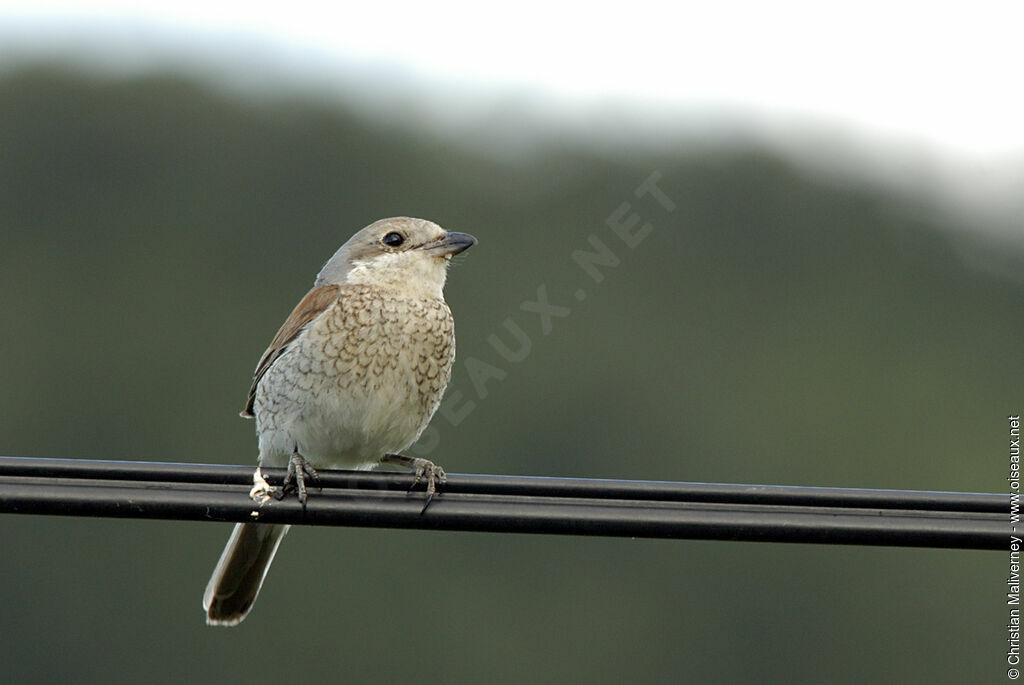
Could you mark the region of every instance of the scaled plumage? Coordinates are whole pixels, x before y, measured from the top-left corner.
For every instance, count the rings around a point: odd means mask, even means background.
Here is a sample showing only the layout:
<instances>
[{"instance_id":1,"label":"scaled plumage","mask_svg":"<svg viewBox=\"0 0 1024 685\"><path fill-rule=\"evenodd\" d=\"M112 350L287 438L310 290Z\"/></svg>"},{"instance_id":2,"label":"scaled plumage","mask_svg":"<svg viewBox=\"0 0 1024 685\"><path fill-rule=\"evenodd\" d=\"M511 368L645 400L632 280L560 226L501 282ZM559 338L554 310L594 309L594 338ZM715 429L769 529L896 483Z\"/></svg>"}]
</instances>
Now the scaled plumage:
<instances>
[{"instance_id":1,"label":"scaled plumage","mask_svg":"<svg viewBox=\"0 0 1024 685\"><path fill-rule=\"evenodd\" d=\"M352 236L322 268L312 288L293 310L259 361L242 416L256 418L260 466L288 467L297 473L300 499L304 497L303 472L311 467L369 469L388 459L427 474L429 494L444 471L430 462L393 456L410 446L424 430L439 405L450 376L455 353L454 321L442 294L450 257L477 243L471 235L447 232L428 220L401 217L377 221ZM208 585L202 602L210 625L235 625L245 618L254 601L287 526L255 523L237 524Z\"/></svg>"}]
</instances>

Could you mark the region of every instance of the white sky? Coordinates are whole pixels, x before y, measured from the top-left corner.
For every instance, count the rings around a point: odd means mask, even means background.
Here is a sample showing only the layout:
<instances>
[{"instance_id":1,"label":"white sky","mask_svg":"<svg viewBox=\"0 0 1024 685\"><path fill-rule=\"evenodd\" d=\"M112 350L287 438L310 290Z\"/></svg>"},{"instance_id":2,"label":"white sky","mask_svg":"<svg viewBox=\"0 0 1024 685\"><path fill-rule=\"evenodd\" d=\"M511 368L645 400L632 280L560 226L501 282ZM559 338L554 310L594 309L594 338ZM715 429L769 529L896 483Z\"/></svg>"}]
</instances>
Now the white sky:
<instances>
[{"instance_id":1,"label":"white sky","mask_svg":"<svg viewBox=\"0 0 1024 685\"><path fill-rule=\"evenodd\" d=\"M561 110L554 117L588 116L587 105L612 103L659 124L703 122L722 113L722 122L753 121L755 130L799 129L806 122L820 122L846 135L847 153L897 143L945 159L936 173L984 204L991 195L1024 203L1024 0L946 3L896 0L849 2L657 2L633 0L611 4L522 0L492 9L481 3L430 0L426 2L283 2L164 0L0 0L0 52L85 55L118 69L148 62L185 61L192 68L219 65L253 85L273 85L279 75L328 92L363 78L384 89L372 74L398 75L390 86L406 95L435 94L423 108L435 117L473 117L475 92L493 104L495 92ZM888 165L921 166L917 153Z\"/></svg>"},{"instance_id":2,"label":"white sky","mask_svg":"<svg viewBox=\"0 0 1024 685\"><path fill-rule=\"evenodd\" d=\"M485 11L483 3L433 1L414 3L364 2L263 2L168 0L80 1L0 0L0 35L21 34L21 40L92 32L108 35L116 27L124 34L149 26L180 33L182 51L194 40L255 38L286 50L299 50L329 61L373 63L480 84L537 87L561 96L606 97L684 104L736 105L761 110L806 113L865 124L880 131L908 134L972 154L996 155L1024 148L1024 2L905 2L737 2L661 3L638 0L610 4L522 0Z\"/></svg>"}]
</instances>

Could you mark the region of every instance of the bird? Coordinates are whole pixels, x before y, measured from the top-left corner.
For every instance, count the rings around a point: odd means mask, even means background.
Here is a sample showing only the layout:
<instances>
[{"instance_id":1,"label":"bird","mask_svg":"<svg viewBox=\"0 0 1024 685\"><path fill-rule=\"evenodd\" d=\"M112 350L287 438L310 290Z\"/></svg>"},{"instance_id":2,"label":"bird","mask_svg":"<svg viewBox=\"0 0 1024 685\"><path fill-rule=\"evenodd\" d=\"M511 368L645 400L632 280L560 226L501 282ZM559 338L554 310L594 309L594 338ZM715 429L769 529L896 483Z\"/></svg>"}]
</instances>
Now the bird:
<instances>
[{"instance_id":1,"label":"bird","mask_svg":"<svg viewBox=\"0 0 1024 685\"><path fill-rule=\"evenodd\" d=\"M260 467L288 468L281 490L270 489L276 498L293 491L305 507L307 497L306 478L316 479L316 468L372 469L385 462L414 470L417 482L426 479L427 503L445 477L444 469L427 460L400 455L419 438L437 409L449 382L455 355L454 321L443 294L450 259L478 242L471 234L446 231L432 221L408 217L394 217L379 220L354 233L321 268L310 290L290 314L258 362L242 417L255 418ZM236 524L204 592L203 603L208 625L234 626L241 622L251 610L279 545L288 530L288 525L248 522ZM253 499L266 500L268 492L253 488ZM253 481L262 480L259 467Z\"/></svg>"}]
</instances>

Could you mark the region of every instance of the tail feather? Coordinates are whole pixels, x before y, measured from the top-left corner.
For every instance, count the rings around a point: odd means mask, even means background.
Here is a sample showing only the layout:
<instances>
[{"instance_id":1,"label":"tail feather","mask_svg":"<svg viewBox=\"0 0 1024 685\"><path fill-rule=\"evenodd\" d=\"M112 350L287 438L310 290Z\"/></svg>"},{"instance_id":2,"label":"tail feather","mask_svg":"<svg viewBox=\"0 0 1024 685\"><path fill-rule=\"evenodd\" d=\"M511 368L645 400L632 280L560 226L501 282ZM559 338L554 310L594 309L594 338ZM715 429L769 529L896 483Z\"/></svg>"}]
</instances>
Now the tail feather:
<instances>
[{"instance_id":1,"label":"tail feather","mask_svg":"<svg viewBox=\"0 0 1024 685\"><path fill-rule=\"evenodd\" d=\"M207 613L207 624L231 626L236 625L244 619L255 601L280 542L289 529L288 525L246 523L238 523L235 527L225 547L204 593L203 606Z\"/></svg>"}]
</instances>

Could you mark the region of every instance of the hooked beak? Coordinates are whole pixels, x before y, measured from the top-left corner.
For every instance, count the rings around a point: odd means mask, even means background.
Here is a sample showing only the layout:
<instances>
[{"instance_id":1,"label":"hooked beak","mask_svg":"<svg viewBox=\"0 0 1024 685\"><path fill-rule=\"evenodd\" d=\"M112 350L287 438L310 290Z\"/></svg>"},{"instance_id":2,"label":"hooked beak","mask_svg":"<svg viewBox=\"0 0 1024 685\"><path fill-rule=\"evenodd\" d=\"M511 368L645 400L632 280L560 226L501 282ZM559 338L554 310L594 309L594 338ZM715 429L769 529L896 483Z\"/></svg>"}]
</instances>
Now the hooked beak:
<instances>
[{"instance_id":1,"label":"hooked beak","mask_svg":"<svg viewBox=\"0 0 1024 685\"><path fill-rule=\"evenodd\" d=\"M455 232L447 232L444 236L437 240L424 244L419 248L429 255L448 258L465 250L474 245L479 241L473 236L465 233Z\"/></svg>"}]
</instances>

